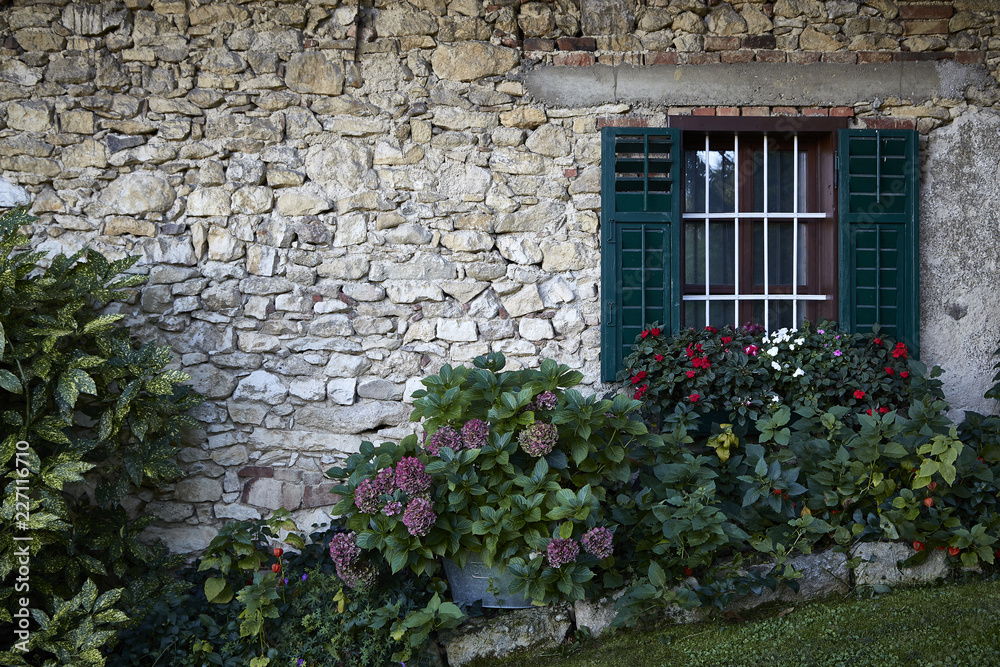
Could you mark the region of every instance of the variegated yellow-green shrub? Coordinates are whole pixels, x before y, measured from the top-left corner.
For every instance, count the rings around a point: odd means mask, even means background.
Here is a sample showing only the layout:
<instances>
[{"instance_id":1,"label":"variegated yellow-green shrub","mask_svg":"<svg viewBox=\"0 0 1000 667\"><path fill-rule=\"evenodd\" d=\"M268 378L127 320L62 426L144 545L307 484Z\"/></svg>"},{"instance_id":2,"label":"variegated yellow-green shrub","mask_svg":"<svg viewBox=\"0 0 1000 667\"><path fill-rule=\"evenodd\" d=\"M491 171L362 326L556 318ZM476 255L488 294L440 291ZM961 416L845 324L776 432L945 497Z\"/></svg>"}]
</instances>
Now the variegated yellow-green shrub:
<instances>
[{"instance_id":1,"label":"variegated yellow-green shrub","mask_svg":"<svg viewBox=\"0 0 1000 667\"><path fill-rule=\"evenodd\" d=\"M46 269L39 265L45 254L25 248L29 240L19 229L35 220L20 209L0 215L0 468L4 490L0 516L0 663L7 665L104 665L102 649L114 640L116 625L127 620L124 611L169 581L164 549L141 543L136 536L153 518L129 519L121 501L138 487L162 485L181 473L173 461L183 428L196 425L185 413L202 399L183 383L189 376L170 368L171 350L149 343L137 344L120 321L124 315L101 313L106 304L124 299L145 278L124 273L138 260L134 257L111 262L94 250L53 258Z\"/></svg>"}]
</instances>

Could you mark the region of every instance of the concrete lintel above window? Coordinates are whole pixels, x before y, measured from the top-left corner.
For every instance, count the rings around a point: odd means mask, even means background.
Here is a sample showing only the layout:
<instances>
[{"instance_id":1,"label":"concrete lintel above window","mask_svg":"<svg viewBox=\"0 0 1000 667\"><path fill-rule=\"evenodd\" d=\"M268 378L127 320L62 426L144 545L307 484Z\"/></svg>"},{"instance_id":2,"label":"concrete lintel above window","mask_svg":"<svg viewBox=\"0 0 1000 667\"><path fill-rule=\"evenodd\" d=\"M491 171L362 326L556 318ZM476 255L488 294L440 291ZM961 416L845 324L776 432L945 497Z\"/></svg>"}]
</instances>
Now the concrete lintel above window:
<instances>
[{"instance_id":1,"label":"concrete lintel above window","mask_svg":"<svg viewBox=\"0 0 1000 667\"><path fill-rule=\"evenodd\" d=\"M524 82L535 99L554 106L575 107L595 106L614 102L666 104L674 106L713 106L776 105L799 106L852 106L859 101L896 97L918 103L940 97L962 97L967 86L972 85L981 89L994 89L997 85L983 65L966 65L946 60L861 64L814 63L810 64L776 63L757 63L697 65L657 65L644 67L595 65L588 67L553 66L540 67L526 73Z\"/></svg>"}]
</instances>

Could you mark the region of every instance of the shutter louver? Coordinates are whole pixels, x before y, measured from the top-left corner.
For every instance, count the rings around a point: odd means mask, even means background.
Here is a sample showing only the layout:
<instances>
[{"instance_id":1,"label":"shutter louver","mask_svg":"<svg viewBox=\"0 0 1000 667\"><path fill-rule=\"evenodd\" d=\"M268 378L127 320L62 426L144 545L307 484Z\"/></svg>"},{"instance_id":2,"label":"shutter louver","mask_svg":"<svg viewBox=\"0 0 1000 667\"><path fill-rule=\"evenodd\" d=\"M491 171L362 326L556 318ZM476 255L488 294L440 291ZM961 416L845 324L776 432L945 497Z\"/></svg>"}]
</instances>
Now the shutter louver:
<instances>
[{"instance_id":1,"label":"shutter louver","mask_svg":"<svg viewBox=\"0 0 1000 667\"><path fill-rule=\"evenodd\" d=\"M839 214L840 220L841 326L852 332L870 331L876 323L887 334L906 343L915 357L919 351L919 293L918 202L919 170L916 132L904 130L841 130L839 144Z\"/></svg>"},{"instance_id":2,"label":"shutter louver","mask_svg":"<svg viewBox=\"0 0 1000 667\"><path fill-rule=\"evenodd\" d=\"M675 129L621 128L603 128L602 133L602 381L613 381L636 337L648 323L657 322L667 331L675 330L679 322L679 293L677 281L679 234L680 196L680 131Z\"/></svg>"}]
</instances>

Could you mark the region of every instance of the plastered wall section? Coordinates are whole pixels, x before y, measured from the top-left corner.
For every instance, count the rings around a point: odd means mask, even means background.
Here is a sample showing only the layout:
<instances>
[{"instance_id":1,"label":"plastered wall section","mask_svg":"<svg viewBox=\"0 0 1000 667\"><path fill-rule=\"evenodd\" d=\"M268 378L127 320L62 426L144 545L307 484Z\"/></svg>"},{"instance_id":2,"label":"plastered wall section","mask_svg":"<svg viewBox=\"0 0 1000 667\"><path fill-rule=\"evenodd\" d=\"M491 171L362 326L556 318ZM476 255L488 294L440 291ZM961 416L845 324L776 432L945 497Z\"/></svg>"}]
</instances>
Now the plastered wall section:
<instances>
[{"instance_id":1,"label":"plastered wall section","mask_svg":"<svg viewBox=\"0 0 1000 667\"><path fill-rule=\"evenodd\" d=\"M922 232L923 337L927 358L943 365L954 406L979 407L998 326L995 301L996 263L996 84L1000 29L988 2L940 2L647 2L593 0L526 3L428 0L341 4L333 0L296 3L154 0L96 3L14 0L0 8L0 207L29 202L39 221L30 231L38 246L55 254L90 246L114 258L137 253L149 282L123 308L139 336L170 345L206 401L196 414L205 427L190 433L179 456L187 476L163 494L140 493L130 509L161 517L151 534L166 537L177 552L202 548L223 520L256 518L280 506L295 510L303 526L322 519L332 498L322 472L368 440L396 439L414 430L408 397L427 373L500 350L514 369L551 357L584 372L584 391L599 391L600 126L664 124L667 115L844 115L857 127L916 127L925 151ZM894 85L872 86L872 67ZM734 84L761 81L736 95Z\"/></svg>"}]
</instances>

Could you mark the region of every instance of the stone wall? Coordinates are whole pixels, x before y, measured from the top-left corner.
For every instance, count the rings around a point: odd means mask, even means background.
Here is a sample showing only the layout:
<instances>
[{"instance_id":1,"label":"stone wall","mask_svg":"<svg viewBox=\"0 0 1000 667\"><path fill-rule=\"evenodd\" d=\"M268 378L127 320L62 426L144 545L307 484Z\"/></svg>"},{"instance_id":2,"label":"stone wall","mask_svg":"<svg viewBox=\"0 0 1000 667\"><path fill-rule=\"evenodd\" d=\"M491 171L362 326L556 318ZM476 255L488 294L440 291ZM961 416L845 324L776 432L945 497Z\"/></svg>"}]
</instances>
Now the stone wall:
<instances>
[{"instance_id":1,"label":"stone wall","mask_svg":"<svg viewBox=\"0 0 1000 667\"><path fill-rule=\"evenodd\" d=\"M321 517L330 497L321 472L368 439L397 438L410 431L408 395L443 363L463 364L488 351L502 351L515 369L550 356L584 372L586 389L599 389L599 128L605 124L660 125L668 114L846 116L858 127L917 127L930 149L924 179L962 210L952 212L925 202L926 226L942 220L995 241L995 219L963 203L972 181L931 177L940 168L965 169L944 150L971 131L990 145L1000 59L1000 18L989 0L945 2L780 0L772 2L554 0L549 2L412 0L341 2L130 0L95 3L58 0L0 2L0 207L30 200L39 221L30 231L43 250L70 252L87 245L114 257L138 253L149 282L124 309L142 336L170 344L206 401L196 415L205 423L179 455L189 475L166 495L142 495L134 506L164 519L153 531L169 537L177 550L199 548L221 520L252 517L281 506L299 510L304 526ZM986 303L975 319L952 315L951 277L925 249L925 331L952 317L927 355L984 383L997 327ZM858 79L863 67L916 83L879 92L824 93L836 79ZM753 88L733 99L729 79L768 78L781 66L786 98ZM975 325L980 334L957 361L946 339ZM995 249L992 265L964 272L962 280L996 283ZM650 78L685 82L654 98L645 87ZM591 97L566 97L552 86L562 80ZM928 246L950 252L956 241Z\"/></svg>"}]
</instances>

